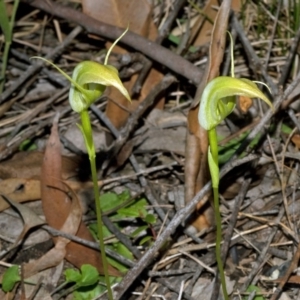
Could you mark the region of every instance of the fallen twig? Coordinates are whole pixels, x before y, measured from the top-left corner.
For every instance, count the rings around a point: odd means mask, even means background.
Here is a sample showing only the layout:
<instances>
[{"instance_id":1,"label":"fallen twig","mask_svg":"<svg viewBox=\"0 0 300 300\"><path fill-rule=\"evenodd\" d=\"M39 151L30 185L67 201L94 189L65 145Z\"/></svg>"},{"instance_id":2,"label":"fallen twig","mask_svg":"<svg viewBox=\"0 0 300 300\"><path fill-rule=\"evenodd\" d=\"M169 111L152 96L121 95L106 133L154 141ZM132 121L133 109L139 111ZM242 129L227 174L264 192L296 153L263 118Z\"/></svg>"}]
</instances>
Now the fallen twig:
<instances>
[{"instance_id":1,"label":"fallen twig","mask_svg":"<svg viewBox=\"0 0 300 300\"><path fill-rule=\"evenodd\" d=\"M166 241L176 229L194 210L196 206L200 199L204 198L205 195L210 192L211 186L211 182L208 182L185 207L178 211L164 231L160 235L152 246L136 264L132 269L128 271L122 282L115 288L114 293L114 299L116 300L120 299L127 290L144 269L145 269L155 256L159 250ZM232 162L223 168L220 173L220 179L228 172L233 168L237 166L253 160L259 156L250 154L246 157Z\"/></svg>"},{"instance_id":2,"label":"fallen twig","mask_svg":"<svg viewBox=\"0 0 300 300\"><path fill-rule=\"evenodd\" d=\"M32 76L37 73L38 73L40 69L44 66L45 62L41 61L38 61L27 69L27 71L22 74L23 75L19 77L19 79L15 81L12 85L1 94L0 99L0 104L7 100L11 95L14 92L25 82ZM47 55L44 57L48 60L52 60L56 58L74 39L82 30L82 28L78 26L72 30L72 31L65 39L65 40L56 47Z\"/></svg>"},{"instance_id":3,"label":"fallen twig","mask_svg":"<svg viewBox=\"0 0 300 300\"><path fill-rule=\"evenodd\" d=\"M161 46L154 42L140 36L132 32L128 31L126 35L122 39L121 43L125 44L144 54L150 58L167 67L171 70L190 80L195 84L197 84L201 82L203 74L199 68L195 66L184 58ZM123 33L124 29L119 28L112 26L90 17L80 12L69 7L62 6L57 3L50 0L45 1L43 0L23 0L23 2L27 3L52 15L75 23L82 26L84 28L90 33L96 34L114 41L117 38Z\"/></svg>"}]
</instances>

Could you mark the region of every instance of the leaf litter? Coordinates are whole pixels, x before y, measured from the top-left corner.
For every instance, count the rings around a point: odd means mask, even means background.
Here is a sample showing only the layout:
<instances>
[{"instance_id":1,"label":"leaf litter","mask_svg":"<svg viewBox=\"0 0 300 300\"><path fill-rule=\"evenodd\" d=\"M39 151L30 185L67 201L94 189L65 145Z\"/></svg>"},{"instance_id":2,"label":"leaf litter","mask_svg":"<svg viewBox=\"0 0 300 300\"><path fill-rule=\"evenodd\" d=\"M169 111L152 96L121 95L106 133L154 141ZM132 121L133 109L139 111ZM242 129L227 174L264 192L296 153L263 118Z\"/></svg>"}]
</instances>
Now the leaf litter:
<instances>
[{"instance_id":1,"label":"leaf litter","mask_svg":"<svg viewBox=\"0 0 300 300\"><path fill-rule=\"evenodd\" d=\"M177 229L168 227L181 213L180 209L189 202L208 180L205 156L205 135L197 126L195 119L199 96L195 97L196 86L181 76L165 91L161 90L155 104L161 111L151 107L129 128L130 132L120 148L109 133L116 127L123 136L122 128L130 114L169 70L155 63L155 56L146 58L153 64L146 83L137 75L146 63L133 55L134 39L126 50L120 48L129 42L125 40L111 58L113 64L123 72L127 87L133 87L137 80L142 90L131 91L137 98L130 108L111 92L96 104L96 110L107 111L106 119L92 114L94 128L98 141L99 185L103 194L113 193L113 198L108 197L105 213L114 226L107 222L107 248L131 261L111 259L111 273L121 266L123 271L138 266L142 274L130 272L116 288L116 299L127 290L128 298L202 299L204 293L209 300L214 289L216 267L214 251L215 233L211 206L207 197L200 200L196 217L199 221L198 232L191 228L184 230L190 223L187 219L193 209L179 221ZM80 269L88 263L102 271L99 253L70 239L76 236L95 246L93 235L93 198L89 179L78 174L88 162L82 158L83 147L72 131L77 120L69 111L65 95L61 95L43 108L43 91L35 90L36 97L22 97L38 86L41 90L45 84L54 93L67 83L53 83L54 78L59 76L52 70L44 68L33 80L21 88L19 98L9 98L9 105L3 104L0 133L1 142L0 157L9 158L0 164L0 217L2 246L0 252L10 255L1 258L0 274L4 274L6 261L14 265L14 252L24 252L32 232L42 231L44 222L67 235L53 238L55 244L43 249L38 258L33 255L36 245L49 239L48 235L31 242L28 256L32 261L24 261L21 281L27 288L26 277L34 273L41 277L34 282L50 285L42 294L35 294L34 290L25 293L27 298L32 293L32 299L57 299L60 292L51 294L65 279L63 272L67 267ZM228 120L218 128L219 138L227 141L219 149L225 164L247 140L247 136L259 126L258 134L247 149L242 149L240 158L254 157L257 161L235 167L222 180L221 212L223 217L223 237L229 248L225 266L226 279L231 299L247 299L251 293L253 299L297 299L299 294L298 247L299 192L298 188L299 150L297 114L299 110L299 92L297 86L292 93L281 100L280 112L263 128L259 123L267 108L240 98L240 105ZM269 85L275 103L282 93L276 84L283 85L283 94L298 78L298 53L292 52L299 42L299 22L295 13L297 5L284 3L278 6L274 1L233 1L233 9L240 12L238 27L233 18L230 28L235 40L235 76L265 81ZM140 1L136 7L124 7L117 1L105 1L98 18L117 27L127 26L129 17L134 32L152 40L159 40L162 30L174 11L180 6L164 41L164 47L178 53L198 66L198 70L203 73L208 59L207 44L213 35L215 44L212 56L215 69L210 68L210 72L229 74L229 46L227 42L220 48L219 38L227 38L224 18L218 27L219 33L211 35L212 27L205 13L215 22L217 2L190 3L154 1L153 10L147 1ZM24 74L28 66L28 58L54 47L68 35L74 25L57 17L58 22L52 22L43 7L38 15L25 0L22 5L33 12L28 15L21 13L23 19L35 24L29 33L24 23L15 28L15 37L7 72L7 81L4 92L17 83L17 74ZM103 40L80 34L68 48L63 46L63 55L56 58L59 66L70 72L77 62L86 59L102 60L107 35ZM93 16L97 15L96 2L83 1L85 14ZM17 146L26 141L37 146L38 151L19 151ZM132 256L126 247L132 247L144 256L144 265ZM61 118L55 121L48 141L49 128L57 111L61 112ZM20 212L17 230L11 225L17 216L13 208ZM138 174L131 168L133 154L139 167ZM22 294L22 288L15 287L9 297ZM32 118L18 127L21 119L30 114ZM152 197L157 201L155 205L143 201ZM279 285L281 294L275 293L273 287ZM201 18L196 24L191 20L194 16ZM231 225L233 232L231 237L226 237ZM283 205L283 196L287 201L287 212ZM231 223L234 213L237 217L236 224ZM39 0L31 3L38 8ZM221 68L215 63L218 56ZM284 73L288 63L290 72ZM291 225L286 221L288 212ZM178 74L174 60L174 73ZM156 249L152 255L150 245ZM53 273L56 279L50 284ZM194 259L182 253L192 254ZM39 30L42 23L44 31ZM35 107L40 104L39 112Z\"/></svg>"}]
</instances>

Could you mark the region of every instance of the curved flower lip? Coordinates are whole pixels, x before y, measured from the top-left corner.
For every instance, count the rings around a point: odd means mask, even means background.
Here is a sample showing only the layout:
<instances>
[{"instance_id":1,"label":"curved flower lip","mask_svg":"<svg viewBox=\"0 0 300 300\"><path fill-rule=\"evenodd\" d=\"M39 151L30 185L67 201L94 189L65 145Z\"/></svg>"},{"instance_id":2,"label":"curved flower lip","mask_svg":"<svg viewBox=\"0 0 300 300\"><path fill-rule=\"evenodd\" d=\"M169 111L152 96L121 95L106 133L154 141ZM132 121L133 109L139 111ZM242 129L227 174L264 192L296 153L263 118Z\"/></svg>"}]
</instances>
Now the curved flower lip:
<instances>
[{"instance_id":1,"label":"curved flower lip","mask_svg":"<svg viewBox=\"0 0 300 300\"><path fill-rule=\"evenodd\" d=\"M203 92L201 99L198 117L199 122L204 129L209 130L215 127L231 113L235 107L235 101L234 96L245 96L251 98L259 98L266 102L273 110L273 106L269 99L261 92L255 83L247 79L243 78L238 78L225 76L221 76L215 78L207 84Z\"/></svg>"},{"instance_id":2,"label":"curved flower lip","mask_svg":"<svg viewBox=\"0 0 300 300\"><path fill-rule=\"evenodd\" d=\"M83 110L88 108L105 90L106 86L112 86L116 88L130 101L131 101L130 95L126 89L123 85L119 77L118 71L115 67L108 65L103 65L93 61L83 61L76 66L73 72L72 79L72 85L69 94L69 101L71 106L73 110L79 113Z\"/></svg>"}]
</instances>

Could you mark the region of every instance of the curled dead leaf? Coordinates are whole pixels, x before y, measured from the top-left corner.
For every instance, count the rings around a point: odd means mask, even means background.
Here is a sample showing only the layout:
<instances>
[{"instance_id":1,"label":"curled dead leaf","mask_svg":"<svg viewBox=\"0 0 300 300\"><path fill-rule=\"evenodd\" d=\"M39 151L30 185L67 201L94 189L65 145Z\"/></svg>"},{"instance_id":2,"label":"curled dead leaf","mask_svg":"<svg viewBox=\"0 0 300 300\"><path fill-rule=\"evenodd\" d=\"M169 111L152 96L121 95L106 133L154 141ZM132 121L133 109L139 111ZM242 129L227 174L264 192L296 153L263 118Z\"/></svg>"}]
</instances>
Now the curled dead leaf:
<instances>
[{"instance_id":1,"label":"curled dead leaf","mask_svg":"<svg viewBox=\"0 0 300 300\"><path fill-rule=\"evenodd\" d=\"M244 114L246 114L251 106L253 105L253 100L251 98L244 96L239 96L238 102L237 100L239 110Z\"/></svg>"},{"instance_id":2,"label":"curled dead leaf","mask_svg":"<svg viewBox=\"0 0 300 300\"><path fill-rule=\"evenodd\" d=\"M300 135L298 134L294 134L291 139L291 140L299 150L300 147Z\"/></svg>"}]
</instances>

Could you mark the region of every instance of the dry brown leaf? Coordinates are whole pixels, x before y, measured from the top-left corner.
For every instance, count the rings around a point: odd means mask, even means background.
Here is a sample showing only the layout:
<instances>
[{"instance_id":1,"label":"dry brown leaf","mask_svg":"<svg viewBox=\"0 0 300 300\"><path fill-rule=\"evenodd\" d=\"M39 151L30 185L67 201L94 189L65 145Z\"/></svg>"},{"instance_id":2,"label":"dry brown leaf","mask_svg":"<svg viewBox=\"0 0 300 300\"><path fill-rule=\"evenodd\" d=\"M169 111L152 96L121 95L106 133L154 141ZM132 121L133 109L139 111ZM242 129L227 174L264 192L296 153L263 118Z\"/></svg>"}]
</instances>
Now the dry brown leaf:
<instances>
[{"instance_id":1,"label":"dry brown leaf","mask_svg":"<svg viewBox=\"0 0 300 300\"><path fill-rule=\"evenodd\" d=\"M0 163L0 178L3 179L0 183L0 211L2 211L10 206L3 198L1 194L7 195L12 200L19 203L27 201L32 201L41 199L40 186L40 176L42 163L44 154L39 151L31 151L27 152L22 152L18 153L8 160ZM79 160L75 157L70 157L62 156L62 178L67 179L77 177L78 173ZM78 190L89 184L78 181L70 181L69 184L73 190Z\"/></svg>"},{"instance_id":2,"label":"dry brown leaf","mask_svg":"<svg viewBox=\"0 0 300 300\"><path fill-rule=\"evenodd\" d=\"M2 198L1 194L5 194L12 200L18 203L20 203L28 201L32 201L41 199L41 184L39 179L14 178L4 180L0 181L0 208L0 212L6 209L11 206ZM93 184L89 182L85 183L76 181L65 181L70 187L73 191L78 191L85 188L91 188Z\"/></svg>"},{"instance_id":3,"label":"dry brown leaf","mask_svg":"<svg viewBox=\"0 0 300 300\"><path fill-rule=\"evenodd\" d=\"M13 178L0 181L0 194L4 194L12 200L19 203L22 202L36 200L40 199L40 181L35 179ZM3 198L4 197L0 196L0 211L2 211L10 206Z\"/></svg>"},{"instance_id":4,"label":"dry brown leaf","mask_svg":"<svg viewBox=\"0 0 300 300\"><path fill-rule=\"evenodd\" d=\"M42 204L47 223L53 228L60 229L63 225L69 214L71 207L71 202L65 184L63 184L61 176L61 146L58 134L58 125L56 120L53 125L49 139L47 143L41 174L41 188ZM67 252L65 258L79 269L82 264L90 264L96 267L100 273L103 273L103 268L100 253L95 250L86 247L77 243L71 242L66 247ZM83 239L93 241L93 238L90 232L83 222L81 220L77 235L77 236ZM120 276L119 272L110 266L109 271L111 275ZM59 245L61 251L63 245Z\"/></svg>"},{"instance_id":5,"label":"dry brown leaf","mask_svg":"<svg viewBox=\"0 0 300 300\"><path fill-rule=\"evenodd\" d=\"M227 24L231 6L231 1L223 1L216 18L211 38L209 58L209 62L206 69L206 80L198 87L193 105L188 115L188 129L186 150L185 173L185 198L186 202L189 202L199 190L203 187L207 180L208 174L208 164L207 160L208 144L207 132L200 126L198 121L199 99L200 99L204 88L207 83L219 75L219 68L223 58L225 46ZM213 220L211 209L207 210L205 208L197 206L197 210L201 209L193 222L193 226L197 229L200 230L209 225Z\"/></svg>"},{"instance_id":6,"label":"dry brown leaf","mask_svg":"<svg viewBox=\"0 0 300 300\"><path fill-rule=\"evenodd\" d=\"M253 102L253 100L251 98L243 96L239 96L237 101L239 110L244 114L246 114L251 106L252 106Z\"/></svg>"},{"instance_id":7,"label":"dry brown leaf","mask_svg":"<svg viewBox=\"0 0 300 300\"><path fill-rule=\"evenodd\" d=\"M223 62L223 58L225 49L226 37L227 26L231 7L230 5L231 1L223 1L223 2L217 15L213 29L210 46L209 61L208 70L208 74L206 84L219 75L219 69L222 62Z\"/></svg>"},{"instance_id":8,"label":"dry brown leaf","mask_svg":"<svg viewBox=\"0 0 300 300\"><path fill-rule=\"evenodd\" d=\"M26 152L20 152L15 155L10 159L0 163L0 179L17 178L38 178L40 177L42 161L43 161L44 153L37 151L30 151ZM78 166L78 159L74 157L70 157L62 156L62 174L63 180L78 175L75 173Z\"/></svg>"},{"instance_id":9,"label":"dry brown leaf","mask_svg":"<svg viewBox=\"0 0 300 300\"><path fill-rule=\"evenodd\" d=\"M299 150L300 148L300 135L298 134L294 134L291 139L292 141Z\"/></svg>"},{"instance_id":10,"label":"dry brown leaf","mask_svg":"<svg viewBox=\"0 0 300 300\"><path fill-rule=\"evenodd\" d=\"M200 14L193 18L190 22L191 32L189 38L188 45L201 46L207 44L211 40L211 36L213 28L213 25L210 20L215 21L218 11L219 2L216 0L208 0L205 6L202 10L202 14ZM231 8L236 12L239 12L241 8L241 0L232 0ZM178 36L184 33L186 29L186 25L182 23L181 28L177 27L172 32L173 35Z\"/></svg>"},{"instance_id":11,"label":"dry brown leaf","mask_svg":"<svg viewBox=\"0 0 300 300\"><path fill-rule=\"evenodd\" d=\"M203 16L199 17L200 21L197 29L196 25L192 30L192 35L191 33L192 39L192 40L194 40L193 46L201 46L209 42L210 41L213 28L213 24L207 20L208 19ZM216 0L212 0L208 1L203 11L204 11L204 15L208 17L212 20L215 20L218 12L216 8L217 7L219 6L219 2ZM232 0L231 7L234 11L239 12L241 7L241 0Z\"/></svg>"},{"instance_id":12,"label":"dry brown leaf","mask_svg":"<svg viewBox=\"0 0 300 300\"><path fill-rule=\"evenodd\" d=\"M129 24L130 31L134 32L153 41L154 41L157 36L157 30L152 19L152 8L147 0L82 0L82 4L84 13L96 19L108 24L124 28ZM140 94L137 98L133 98L133 102L131 103L115 89L108 90L108 97L114 101L109 101L106 110L106 114L117 129L123 126L129 116L127 111L134 111L138 105L145 97L150 92L151 88L161 81L163 75L155 69L153 67L147 77L143 86ZM125 86L130 92L132 88L138 76L139 75L134 75L129 82L124 83ZM155 106L162 109L164 105L164 99L161 99ZM119 53L125 53L126 51L119 47L115 47L113 51ZM109 42L108 47L111 46ZM123 106L125 110L121 108Z\"/></svg>"},{"instance_id":13,"label":"dry brown leaf","mask_svg":"<svg viewBox=\"0 0 300 300\"><path fill-rule=\"evenodd\" d=\"M11 249L15 247L24 237L30 229L45 224L45 221L40 218L37 214L28 207L26 205L22 205L15 202L7 196L3 195L2 195L6 201L18 211L22 218L23 219L24 225L23 229L19 236L11 247Z\"/></svg>"},{"instance_id":14,"label":"dry brown leaf","mask_svg":"<svg viewBox=\"0 0 300 300\"><path fill-rule=\"evenodd\" d=\"M55 241L55 247L49 251L39 259L25 264L23 269L25 278L29 277L45 269L57 266L64 258L68 256L69 252L66 249L67 245L71 243L68 239L62 237L58 237ZM82 216L81 209L78 198L76 197L75 193L72 193L73 199L70 205L69 214L66 219L60 230L69 234L76 235L79 227L82 222L81 219ZM82 253L77 253L80 255Z\"/></svg>"}]
</instances>

